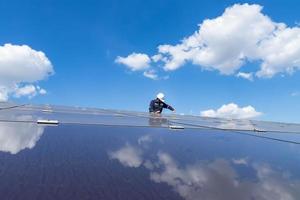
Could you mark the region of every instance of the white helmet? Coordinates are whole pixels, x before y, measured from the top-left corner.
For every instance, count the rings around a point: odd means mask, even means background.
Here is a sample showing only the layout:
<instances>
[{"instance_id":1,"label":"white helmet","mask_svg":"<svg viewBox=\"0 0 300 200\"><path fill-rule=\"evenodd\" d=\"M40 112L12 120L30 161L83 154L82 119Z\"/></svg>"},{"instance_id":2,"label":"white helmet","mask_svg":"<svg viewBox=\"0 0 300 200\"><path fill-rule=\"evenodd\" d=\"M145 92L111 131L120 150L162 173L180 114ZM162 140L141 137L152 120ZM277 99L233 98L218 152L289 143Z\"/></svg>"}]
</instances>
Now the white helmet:
<instances>
[{"instance_id":1,"label":"white helmet","mask_svg":"<svg viewBox=\"0 0 300 200\"><path fill-rule=\"evenodd\" d=\"M162 93L158 93L157 96L157 98L163 102L164 102L164 96L166 96Z\"/></svg>"}]
</instances>

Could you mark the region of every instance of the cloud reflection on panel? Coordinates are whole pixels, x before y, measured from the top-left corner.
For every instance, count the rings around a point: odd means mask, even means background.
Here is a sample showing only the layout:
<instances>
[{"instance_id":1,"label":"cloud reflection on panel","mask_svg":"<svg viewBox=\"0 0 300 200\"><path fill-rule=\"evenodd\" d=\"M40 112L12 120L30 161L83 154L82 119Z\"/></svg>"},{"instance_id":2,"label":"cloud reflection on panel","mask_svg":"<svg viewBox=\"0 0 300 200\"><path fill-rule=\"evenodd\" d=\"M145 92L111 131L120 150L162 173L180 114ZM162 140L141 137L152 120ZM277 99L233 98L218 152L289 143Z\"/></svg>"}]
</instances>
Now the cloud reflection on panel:
<instances>
[{"instance_id":1,"label":"cloud reflection on panel","mask_svg":"<svg viewBox=\"0 0 300 200\"><path fill-rule=\"evenodd\" d=\"M5 122L1 122L0 125L0 151L4 152L8 152L12 154L16 154L20 152L22 150L27 149L25 148L32 149L36 144L36 143L40 138L44 131L44 127L31 123L23 123ZM29 120L33 118L30 116L20 116L19 115L18 120Z\"/></svg>"},{"instance_id":2,"label":"cloud reflection on panel","mask_svg":"<svg viewBox=\"0 0 300 200\"><path fill-rule=\"evenodd\" d=\"M127 143L125 146L118 150L113 152L109 152L109 155L111 159L116 159L125 166L130 167L139 167L142 163L142 158L141 153L142 153L140 149L136 148L131 145Z\"/></svg>"},{"instance_id":3,"label":"cloud reflection on panel","mask_svg":"<svg viewBox=\"0 0 300 200\"><path fill-rule=\"evenodd\" d=\"M229 160L221 159L217 159L210 161L198 161L194 163L182 165L182 163L179 165L175 159L169 153L158 151L155 160L150 161L150 159L145 158L145 149L142 143L138 143L136 146L126 143L125 146L114 152L109 153L111 159L117 159L123 166L136 168L143 167L150 171L150 179L157 183L164 183L170 186L181 196L186 200L205 199L212 199L216 200L231 199L248 200L252 199L261 200L296 200L300 195L300 181L291 178L289 172L280 172L275 170L266 163L259 163L251 162L246 158L241 158ZM247 177L240 173L239 168L244 168L253 172L255 176ZM150 136L145 137L149 139Z\"/></svg>"},{"instance_id":4,"label":"cloud reflection on panel","mask_svg":"<svg viewBox=\"0 0 300 200\"><path fill-rule=\"evenodd\" d=\"M129 143L127 143L122 147L119 149L115 151L109 151L108 154L109 158L118 160L123 166L130 167L140 167L141 165L146 163L143 159L143 155L144 151L148 148L148 144L152 142L152 137L149 135L145 135L137 139L137 146L135 146ZM148 160L147 163L149 163Z\"/></svg>"},{"instance_id":5,"label":"cloud reflection on panel","mask_svg":"<svg viewBox=\"0 0 300 200\"><path fill-rule=\"evenodd\" d=\"M256 128L250 120L229 120L221 119L219 121L221 122L215 126L216 128L225 129L242 130L252 130L256 129Z\"/></svg>"},{"instance_id":6,"label":"cloud reflection on panel","mask_svg":"<svg viewBox=\"0 0 300 200\"><path fill-rule=\"evenodd\" d=\"M158 183L166 183L171 186L184 198L190 200L197 199L200 197L204 199L213 199L217 200L226 199L241 199L276 200L292 200L299 196L300 183L297 181L293 182L284 174L275 171L269 166L265 164L250 164L249 167L255 171L257 181L242 180L235 169L235 165L246 164L244 163L236 163L222 159L217 159L208 163L204 162L188 165L182 168L180 168L174 159L168 153L158 153L158 157L160 165L158 172L150 172L150 179Z\"/></svg>"}]
</instances>

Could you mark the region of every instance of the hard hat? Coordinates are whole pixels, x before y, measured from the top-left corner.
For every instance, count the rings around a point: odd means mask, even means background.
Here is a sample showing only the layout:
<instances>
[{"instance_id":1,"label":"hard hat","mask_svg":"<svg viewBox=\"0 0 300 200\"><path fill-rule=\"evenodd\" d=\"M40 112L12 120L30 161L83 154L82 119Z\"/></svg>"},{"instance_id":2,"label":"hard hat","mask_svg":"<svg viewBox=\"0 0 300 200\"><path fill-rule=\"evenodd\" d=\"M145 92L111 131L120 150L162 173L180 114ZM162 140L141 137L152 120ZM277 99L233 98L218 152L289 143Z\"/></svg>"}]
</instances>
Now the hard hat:
<instances>
[{"instance_id":1,"label":"hard hat","mask_svg":"<svg viewBox=\"0 0 300 200\"><path fill-rule=\"evenodd\" d=\"M157 96L157 98L163 102L164 102L164 94L162 93L158 93Z\"/></svg>"}]
</instances>

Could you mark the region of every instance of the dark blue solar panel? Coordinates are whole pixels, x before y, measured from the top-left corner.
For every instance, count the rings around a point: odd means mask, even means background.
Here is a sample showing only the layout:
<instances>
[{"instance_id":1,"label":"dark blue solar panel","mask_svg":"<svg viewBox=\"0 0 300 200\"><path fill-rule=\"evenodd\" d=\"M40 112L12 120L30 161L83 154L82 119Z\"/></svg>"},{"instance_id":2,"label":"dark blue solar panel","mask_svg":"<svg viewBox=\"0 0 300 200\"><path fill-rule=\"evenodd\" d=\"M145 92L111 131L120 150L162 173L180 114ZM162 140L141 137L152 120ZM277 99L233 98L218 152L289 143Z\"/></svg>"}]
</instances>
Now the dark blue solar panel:
<instances>
[{"instance_id":1,"label":"dark blue solar panel","mask_svg":"<svg viewBox=\"0 0 300 200\"><path fill-rule=\"evenodd\" d=\"M300 138L296 128L291 131L286 128L289 124L284 124L243 120L210 119L191 116L168 115L160 117L153 117L145 113L92 109L46 106L35 106L28 105L24 106L4 109L0 110L0 199L101 199L184 199L188 200L201 199L257 199L261 200L300 199ZM40 119L60 120L58 125L43 125L35 123ZM259 123L262 130L276 127L276 131L255 131ZM184 129L171 129L170 126L184 126ZM282 128L285 132L280 131L278 127Z\"/></svg>"}]
</instances>

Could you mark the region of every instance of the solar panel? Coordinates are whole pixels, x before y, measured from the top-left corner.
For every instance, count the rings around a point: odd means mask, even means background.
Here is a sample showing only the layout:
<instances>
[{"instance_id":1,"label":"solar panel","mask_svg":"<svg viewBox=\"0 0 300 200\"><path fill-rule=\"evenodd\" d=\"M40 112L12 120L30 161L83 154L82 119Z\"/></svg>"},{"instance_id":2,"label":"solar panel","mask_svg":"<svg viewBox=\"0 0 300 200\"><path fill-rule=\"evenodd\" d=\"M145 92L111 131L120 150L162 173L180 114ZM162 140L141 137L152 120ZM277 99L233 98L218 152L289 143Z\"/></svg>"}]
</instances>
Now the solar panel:
<instances>
[{"instance_id":1,"label":"solar panel","mask_svg":"<svg viewBox=\"0 0 300 200\"><path fill-rule=\"evenodd\" d=\"M0 199L103 199L210 199L299 199L300 195L300 145L299 125L247 120L237 120L204 118L195 116L164 115L160 117L141 112L86 108L80 108L46 105L18 105L10 103L0 105ZM55 121L59 123L49 123Z\"/></svg>"},{"instance_id":2,"label":"solar panel","mask_svg":"<svg viewBox=\"0 0 300 200\"><path fill-rule=\"evenodd\" d=\"M233 119L211 118L197 116L183 115L160 115L162 116L149 115L149 113L117 110L90 108L44 105L20 105L9 103L0 103L0 120L6 120L10 119L9 115L13 112L14 116L23 115L31 115L33 121L37 121L39 119L52 119L60 121L62 123L96 124L109 125L134 126L151 126L168 127L171 125L176 126L182 126L186 128L199 128L227 130L253 131L260 132L283 132L300 133L300 124L284 123L241 119Z\"/></svg>"}]
</instances>

